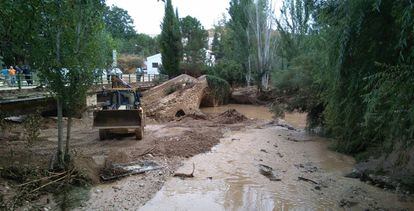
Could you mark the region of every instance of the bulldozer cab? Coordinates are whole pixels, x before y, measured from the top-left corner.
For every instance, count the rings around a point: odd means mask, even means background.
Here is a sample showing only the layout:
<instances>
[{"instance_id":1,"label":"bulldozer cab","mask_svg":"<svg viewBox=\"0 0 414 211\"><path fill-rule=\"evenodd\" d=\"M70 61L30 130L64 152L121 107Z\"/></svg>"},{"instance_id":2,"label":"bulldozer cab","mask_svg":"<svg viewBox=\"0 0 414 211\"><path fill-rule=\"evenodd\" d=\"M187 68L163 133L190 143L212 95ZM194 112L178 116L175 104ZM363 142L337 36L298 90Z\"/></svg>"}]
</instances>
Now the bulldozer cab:
<instances>
[{"instance_id":1,"label":"bulldozer cab","mask_svg":"<svg viewBox=\"0 0 414 211\"><path fill-rule=\"evenodd\" d=\"M104 110L111 109L109 110L113 110L124 109L122 110L138 109L141 105L141 100L140 102L141 95L140 93L135 91L131 89L123 90L117 89L113 89L105 92L103 95L106 96L106 102L104 107L103 108Z\"/></svg>"}]
</instances>

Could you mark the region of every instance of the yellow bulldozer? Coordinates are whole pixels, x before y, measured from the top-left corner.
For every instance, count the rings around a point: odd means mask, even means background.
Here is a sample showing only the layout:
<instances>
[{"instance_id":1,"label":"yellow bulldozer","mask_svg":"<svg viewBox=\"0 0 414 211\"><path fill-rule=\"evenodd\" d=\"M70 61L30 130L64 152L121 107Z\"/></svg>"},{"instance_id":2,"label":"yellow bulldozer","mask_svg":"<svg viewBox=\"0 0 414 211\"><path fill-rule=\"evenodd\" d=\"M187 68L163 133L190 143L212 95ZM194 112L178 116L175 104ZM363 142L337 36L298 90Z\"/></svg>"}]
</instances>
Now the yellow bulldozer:
<instances>
[{"instance_id":1,"label":"yellow bulldozer","mask_svg":"<svg viewBox=\"0 0 414 211\"><path fill-rule=\"evenodd\" d=\"M99 129L99 135L101 141L109 138L116 134L135 134L136 140L142 140L144 135L145 117L143 109L142 109L140 100L141 94L117 76L112 76L111 79L112 83L112 87L103 89L100 95L104 97L104 101L102 104L101 109L94 111L93 127Z\"/></svg>"}]
</instances>

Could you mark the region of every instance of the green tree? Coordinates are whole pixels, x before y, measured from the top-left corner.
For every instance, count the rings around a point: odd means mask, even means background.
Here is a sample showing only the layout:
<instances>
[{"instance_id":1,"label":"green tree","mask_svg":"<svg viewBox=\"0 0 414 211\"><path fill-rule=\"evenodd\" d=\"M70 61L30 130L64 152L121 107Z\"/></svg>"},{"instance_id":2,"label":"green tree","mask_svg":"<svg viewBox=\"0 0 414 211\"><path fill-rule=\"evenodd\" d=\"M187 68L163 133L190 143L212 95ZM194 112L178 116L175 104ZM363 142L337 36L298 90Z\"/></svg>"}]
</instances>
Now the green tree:
<instances>
[{"instance_id":1,"label":"green tree","mask_svg":"<svg viewBox=\"0 0 414 211\"><path fill-rule=\"evenodd\" d=\"M34 39L37 39L37 30L42 21L42 17L34 14L40 13L40 9L42 5L42 1L38 0L34 0L29 2L23 0L9 1L11 0L6 0L0 2L0 54L3 58L4 63L9 66L12 65L29 62L31 58L30 50L36 46L32 46Z\"/></svg>"},{"instance_id":2,"label":"green tree","mask_svg":"<svg viewBox=\"0 0 414 211\"><path fill-rule=\"evenodd\" d=\"M71 118L82 108L87 91L93 80L93 72L94 68L102 66L101 62L106 53L100 51L100 46L107 44L104 39L96 39L103 36L99 36L104 28L103 18L104 4L101 0L77 1L68 1L56 0L52 2L44 2L39 13L43 18L41 26L36 30L39 35L33 45L39 47L32 49L31 54L35 56L34 60L37 68L41 71L42 76L47 82L47 87L57 100L58 114L58 136L57 159L59 168L63 166L65 158L69 158L69 145L71 129ZM64 149L62 111L64 107L69 116L67 127L66 150Z\"/></svg>"},{"instance_id":3,"label":"green tree","mask_svg":"<svg viewBox=\"0 0 414 211\"><path fill-rule=\"evenodd\" d=\"M162 30L160 38L160 48L162 56L162 62L164 71L170 76L176 76L180 74L179 67L180 69L180 62L182 59L182 46L180 29L179 25L179 21L174 12L171 0L167 0L165 7L165 15L161 26Z\"/></svg>"},{"instance_id":4,"label":"green tree","mask_svg":"<svg viewBox=\"0 0 414 211\"><path fill-rule=\"evenodd\" d=\"M113 6L109 7L105 7L104 19L105 23L106 30L115 38L119 39L128 38L136 34L136 32L134 28L134 24L133 20L126 10L123 9L116 6Z\"/></svg>"},{"instance_id":5,"label":"green tree","mask_svg":"<svg viewBox=\"0 0 414 211\"><path fill-rule=\"evenodd\" d=\"M201 24L200 21L195 18L190 16L186 16L186 17L181 19L180 22L181 29L183 42L183 48L184 62L190 64L203 64L205 61L205 54L206 56L205 49L207 48L207 44L208 33Z\"/></svg>"},{"instance_id":6,"label":"green tree","mask_svg":"<svg viewBox=\"0 0 414 211\"><path fill-rule=\"evenodd\" d=\"M251 47L250 38L250 34L248 33L249 21L248 11L251 6L254 2L251 0L231 0L229 10L230 20L226 23L229 30L226 42L226 56L229 60L233 60L239 62L242 66L245 73L247 85L250 85L252 78L252 68L250 53Z\"/></svg>"},{"instance_id":7,"label":"green tree","mask_svg":"<svg viewBox=\"0 0 414 211\"><path fill-rule=\"evenodd\" d=\"M212 53L215 57L216 63L224 57L224 53L223 44L221 36L217 30L216 28L215 31L212 43L212 50L211 48Z\"/></svg>"}]
</instances>

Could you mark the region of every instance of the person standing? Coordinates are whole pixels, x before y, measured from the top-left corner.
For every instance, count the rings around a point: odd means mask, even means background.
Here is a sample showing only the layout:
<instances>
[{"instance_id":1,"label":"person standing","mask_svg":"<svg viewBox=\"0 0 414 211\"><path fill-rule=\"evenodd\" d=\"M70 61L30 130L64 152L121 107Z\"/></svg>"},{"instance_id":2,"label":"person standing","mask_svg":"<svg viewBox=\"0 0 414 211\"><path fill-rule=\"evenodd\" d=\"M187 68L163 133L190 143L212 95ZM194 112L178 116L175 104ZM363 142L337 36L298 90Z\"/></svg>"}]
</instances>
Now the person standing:
<instances>
[{"instance_id":1,"label":"person standing","mask_svg":"<svg viewBox=\"0 0 414 211\"><path fill-rule=\"evenodd\" d=\"M11 79L11 86L14 86L16 82L16 70L12 67L14 66L10 66L9 70L8 71L9 74Z\"/></svg>"},{"instance_id":2,"label":"person standing","mask_svg":"<svg viewBox=\"0 0 414 211\"><path fill-rule=\"evenodd\" d=\"M141 79L143 75L142 69L141 68L137 68L136 72L136 76L137 80L135 81L140 82L141 82Z\"/></svg>"},{"instance_id":3,"label":"person standing","mask_svg":"<svg viewBox=\"0 0 414 211\"><path fill-rule=\"evenodd\" d=\"M32 82L30 70L28 65L24 65L23 67L23 71L22 69L24 77L28 85L33 85L33 80Z\"/></svg>"},{"instance_id":4,"label":"person standing","mask_svg":"<svg viewBox=\"0 0 414 211\"><path fill-rule=\"evenodd\" d=\"M7 85L10 86L10 81L9 72L7 68L5 68L1 70L1 74L4 76L4 80Z\"/></svg>"}]
</instances>

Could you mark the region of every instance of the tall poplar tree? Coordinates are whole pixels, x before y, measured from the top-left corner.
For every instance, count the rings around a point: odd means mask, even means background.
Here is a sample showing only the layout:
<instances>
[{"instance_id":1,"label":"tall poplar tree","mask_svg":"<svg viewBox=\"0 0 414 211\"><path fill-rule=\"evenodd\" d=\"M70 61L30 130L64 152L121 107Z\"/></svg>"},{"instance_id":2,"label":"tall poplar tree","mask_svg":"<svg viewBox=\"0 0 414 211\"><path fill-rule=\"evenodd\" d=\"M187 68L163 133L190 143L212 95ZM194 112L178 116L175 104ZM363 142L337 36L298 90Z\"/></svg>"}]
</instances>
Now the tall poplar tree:
<instances>
[{"instance_id":1,"label":"tall poplar tree","mask_svg":"<svg viewBox=\"0 0 414 211\"><path fill-rule=\"evenodd\" d=\"M162 57L162 61L163 67L166 73L170 76L176 76L180 74L179 68L182 55L182 48L181 35L180 30L179 21L174 12L171 0L167 0L165 7L165 15L161 27L162 29L160 41L160 46Z\"/></svg>"}]
</instances>

